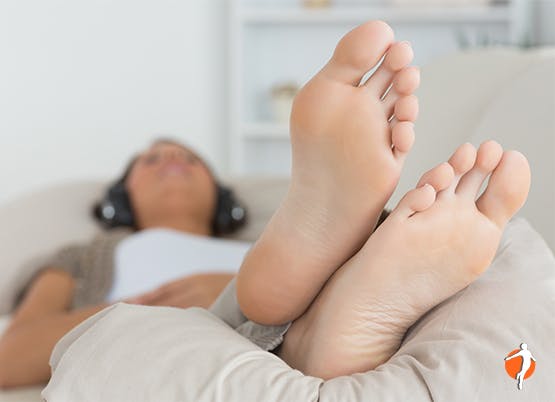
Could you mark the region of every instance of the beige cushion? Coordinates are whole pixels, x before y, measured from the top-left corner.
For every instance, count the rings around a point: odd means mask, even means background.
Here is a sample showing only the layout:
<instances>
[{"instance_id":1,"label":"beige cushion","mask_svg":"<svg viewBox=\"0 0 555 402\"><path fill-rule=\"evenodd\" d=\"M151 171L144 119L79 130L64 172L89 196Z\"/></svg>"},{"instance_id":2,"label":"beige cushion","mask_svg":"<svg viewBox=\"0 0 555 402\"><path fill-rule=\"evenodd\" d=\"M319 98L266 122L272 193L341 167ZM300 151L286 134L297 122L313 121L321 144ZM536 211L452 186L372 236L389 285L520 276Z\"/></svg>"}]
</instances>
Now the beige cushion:
<instances>
[{"instance_id":1,"label":"beige cushion","mask_svg":"<svg viewBox=\"0 0 555 402\"><path fill-rule=\"evenodd\" d=\"M225 183L230 185L234 189L238 198L248 207L248 221L246 226L228 237L238 240L251 241L255 241L262 232L265 226L287 192L289 182L289 178L281 177L244 177L238 178L231 177L222 179Z\"/></svg>"},{"instance_id":2,"label":"beige cushion","mask_svg":"<svg viewBox=\"0 0 555 402\"><path fill-rule=\"evenodd\" d=\"M49 402L92 401L176 401L224 401L229 402L268 401L437 401L471 401L552 400L552 377L555 372L555 322L552 311L555 300L555 260L545 242L523 219L509 223L494 262L482 277L429 312L412 327L399 350L388 362L369 372L323 381L292 369L274 355L264 351L240 336L208 311L196 308L185 309L118 304L104 309L72 330L58 342L51 356L52 379L41 395ZM527 342L537 361L536 373L524 382L524 391L517 391L515 380L506 375L503 358L522 342Z\"/></svg>"}]
</instances>

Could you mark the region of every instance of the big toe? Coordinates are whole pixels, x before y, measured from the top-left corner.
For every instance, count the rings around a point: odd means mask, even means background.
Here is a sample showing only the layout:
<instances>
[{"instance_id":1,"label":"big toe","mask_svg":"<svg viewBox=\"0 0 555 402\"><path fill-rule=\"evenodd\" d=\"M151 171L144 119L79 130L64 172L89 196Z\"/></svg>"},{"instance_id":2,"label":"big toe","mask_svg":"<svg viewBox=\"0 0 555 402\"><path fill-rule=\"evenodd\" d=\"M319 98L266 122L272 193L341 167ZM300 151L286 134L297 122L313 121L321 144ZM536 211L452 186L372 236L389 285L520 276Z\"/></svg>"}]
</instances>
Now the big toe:
<instances>
[{"instance_id":1,"label":"big toe","mask_svg":"<svg viewBox=\"0 0 555 402\"><path fill-rule=\"evenodd\" d=\"M394 41L394 34L392 29L384 22L380 21L369 21L356 27L343 36L336 47L332 57L324 67L321 72L331 78L357 87L363 76L377 64Z\"/></svg>"},{"instance_id":2,"label":"big toe","mask_svg":"<svg viewBox=\"0 0 555 402\"><path fill-rule=\"evenodd\" d=\"M515 151L507 151L503 153L501 160L491 175L487 188L479 198L476 203L478 209L499 227L502 229L507 222L525 203L529 190L531 177L529 165L526 157L519 152Z\"/></svg>"}]
</instances>

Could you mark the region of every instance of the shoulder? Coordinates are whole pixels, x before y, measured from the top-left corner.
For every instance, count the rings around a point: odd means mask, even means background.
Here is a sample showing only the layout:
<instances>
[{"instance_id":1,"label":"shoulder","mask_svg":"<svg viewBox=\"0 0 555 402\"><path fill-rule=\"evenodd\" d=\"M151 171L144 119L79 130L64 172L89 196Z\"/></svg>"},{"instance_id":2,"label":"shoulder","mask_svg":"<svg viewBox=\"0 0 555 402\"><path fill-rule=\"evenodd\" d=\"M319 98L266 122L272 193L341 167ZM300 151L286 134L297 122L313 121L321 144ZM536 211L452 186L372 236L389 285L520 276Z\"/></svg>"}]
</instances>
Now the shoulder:
<instances>
[{"instance_id":1,"label":"shoulder","mask_svg":"<svg viewBox=\"0 0 555 402\"><path fill-rule=\"evenodd\" d=\"M135 231L129 228L116 228L108 230L104 230L100 232L95 235L90 243L85 246L88 248L109 247L113 247L126 238L133 235Z\"/></svg>"}]
</instances>

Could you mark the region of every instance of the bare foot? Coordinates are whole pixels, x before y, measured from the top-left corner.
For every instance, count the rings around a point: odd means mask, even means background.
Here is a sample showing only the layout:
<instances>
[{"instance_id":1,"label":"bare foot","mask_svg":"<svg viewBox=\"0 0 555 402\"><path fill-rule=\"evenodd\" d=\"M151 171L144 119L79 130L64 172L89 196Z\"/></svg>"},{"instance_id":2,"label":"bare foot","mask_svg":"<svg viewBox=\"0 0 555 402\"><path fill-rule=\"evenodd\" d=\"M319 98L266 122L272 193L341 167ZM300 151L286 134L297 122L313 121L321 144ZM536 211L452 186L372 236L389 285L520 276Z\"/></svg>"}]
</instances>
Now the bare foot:
<instances>
[{"instance_id":1,"label":"bare foot","mask_svg":"<svg viewBox=\"0 0 555 402\"><path fill-rule=\"evenodd\" d=\"M408 66L414 56L408 42L394 42L392 29L381 21L370 21L352 30L340 40L331 59L301 90L294 100L290 125L292 149L292 178L288 193L261 236L246 256L237 279L237 298L242 311L251 320L265 324L280 324L295 319L306 309L331 274L359 249L371 233L384 206L397 184L404 160L414 141L413 121L417 118L418 107L416 97L412 94L419 84L419 70ZM361 77L380 61L385 52L386 56L376 73L360 86Z\"/></svg>"},{"instance_id":2,"label":"bare foot","mask_svg":"<svg viewBox=\"0 0 555 402\"><path fill-rule=\"evenodd\" d=\"M326 379L370 370L388 360L398 348L405 331L426 311L465 287L485 271L493 259L506 223L526 201L530 183L530 173L527 161L523 155L514 151L504 152L499 144L492 141L482 144L477 153L473 145L467 144L460 146L449 161L449 165L441 165L424 175L415 189L407 193L390 215L374 232L360 251L334 274L304 315L294 322L286 336L280 352L282 358L292 366L308 374ZM483 182L491 174L487 189L476 201L476 197Z\"/></svg>"}]
</instances>

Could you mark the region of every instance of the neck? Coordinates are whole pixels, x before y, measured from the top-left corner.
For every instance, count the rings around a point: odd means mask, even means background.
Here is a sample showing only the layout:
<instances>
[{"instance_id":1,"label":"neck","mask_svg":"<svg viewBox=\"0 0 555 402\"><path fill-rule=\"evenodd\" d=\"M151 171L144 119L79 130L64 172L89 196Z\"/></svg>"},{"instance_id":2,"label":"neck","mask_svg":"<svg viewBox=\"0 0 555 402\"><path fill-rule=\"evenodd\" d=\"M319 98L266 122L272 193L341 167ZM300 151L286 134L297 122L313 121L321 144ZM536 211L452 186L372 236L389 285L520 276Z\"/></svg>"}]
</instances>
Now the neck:
<instances>
[{"instance_id":1,"label":"neck","mask_svg":"<svg viewBox=\"0 0 555 402\"><path fill-rule=\"evenodd\" d=\"M162 217L157 217L152 219L139 222L139 229L158 228L167 228L179 231L198 235L211 236L211 226L205 222L202 222L196 219L191 219L187 217L176 218Z\"/></svg>"}]
</instances>

